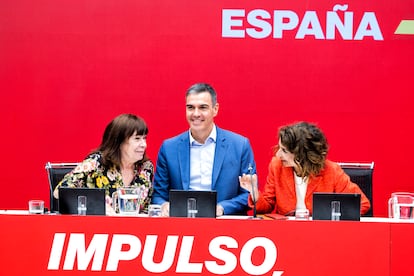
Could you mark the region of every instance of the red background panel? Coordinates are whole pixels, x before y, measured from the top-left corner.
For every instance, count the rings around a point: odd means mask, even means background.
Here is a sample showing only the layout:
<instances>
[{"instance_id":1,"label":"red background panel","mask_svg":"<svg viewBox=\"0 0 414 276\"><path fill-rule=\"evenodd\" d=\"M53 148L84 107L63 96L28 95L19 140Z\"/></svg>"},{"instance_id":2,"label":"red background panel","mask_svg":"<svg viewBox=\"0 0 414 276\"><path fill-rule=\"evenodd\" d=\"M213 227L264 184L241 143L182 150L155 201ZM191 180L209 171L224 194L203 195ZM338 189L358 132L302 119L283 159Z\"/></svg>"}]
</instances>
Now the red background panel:
<instances>
[{"instance_id":1,"label":"red background panel","mask_svg":"<svg viewBox=\"0 0 414 276\"><path fill-rule=\"evenodd\" d=\"M228 275L280 275L272 272L279 271L286 275L339 275L364 275L408 275L410 262L401 262L404 258L399 258L394 262L390 248L395 238L398 243L394 248L402 255L410 252L408 247L401 247L397 237L390 233L390 223L356 222L251 220L166 218L137 218L92 216L88 217L61 215L8 215L2 214L0 218L1 223L9 226L0 229L0 242L3 248L7 248L7 254L2 255L3 272L7 275L93 275L113 275L122 274L153 275L143 266L145 249L150 235L156 236L156 246L152 257L154 262L160 262L165 258L173 258L172 263L165 272L152 274L163 275L177 275L176 269L180 258L188 255L189 264L200 263L203 267L201 275L225 275L223 269L215 273L206 268L205 262L210 261L229 266L234 259L234 266ZM89 243L99 235L108 235L104 246L95 251L94 260L103 265L96 271L91 270L92 259L82 258L80 253L77 259L90 260L88 267L83 270L76 265L66 270L62 268L68 256L69 241L74 234L84 235L84 243L77 241L76 246L80 252L93 251ZM126 239L122 247L123 252L132 251L138 253L134 258L120 260L116 271L106 271L106 267L115 235L132 236L140 240L141 250L131 246L131 237ZM64 244L52 253L52 246L57 239L55 234L65 234ZM174 235L178 237L177 245L167 249L166 240ZM47 269L50 257L59 258L57 269ZM246 273L245 264L250 262L256 266L255 273ZM412 224L401 224L400 231L412 231ZM264 261L274 258L265 272L262 266ZM193 240L184 246L184 237L188 237ZM221 251L212 245L214 241L219 243ZM199 273L177 273L181 275L195 275ZM98 262L100 253L104 253L103 259ZM248 244L254 249L249 255Z\"/></svg>"}]
</instances>

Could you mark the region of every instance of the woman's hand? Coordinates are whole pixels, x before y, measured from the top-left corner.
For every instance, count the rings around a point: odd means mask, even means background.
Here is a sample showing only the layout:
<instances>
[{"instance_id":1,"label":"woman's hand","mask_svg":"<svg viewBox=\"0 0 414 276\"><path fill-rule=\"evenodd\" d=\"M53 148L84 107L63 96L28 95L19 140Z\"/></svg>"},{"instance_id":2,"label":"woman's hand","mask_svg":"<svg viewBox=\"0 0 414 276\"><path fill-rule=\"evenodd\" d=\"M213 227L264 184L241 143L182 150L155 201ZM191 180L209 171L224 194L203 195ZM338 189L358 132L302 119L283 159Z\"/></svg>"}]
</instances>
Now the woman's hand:
<instances>
[{"instance_id":1,"label":"woman's hand","mask_svg":"<svg viewBox=\"0 0 414 276\"><path fill-rule=\"evenodd\" d=\"M251 175L249 174L244 174L241 176L239 176L239 182L241 187L249 191L253 201L257 201L258 195L259 197L257 182L257 175L255 174Z\"/></svg>"},{"instance_id":2,"label":"woman's hand","mask_svg":"<svg viewBox=\"0 0 414 276\"><path fill-rule=\"evenodd\" d=\"M170 208L169 202L164 202L161 206L161 216L165 217L169 217L169 206Z\"/></svg>"},{"instance_id":3,"label":"woman's hand","mask_svg":"<svg viewBox=\"0 0 414 276\"><path fill-rule=\"evenodd\" d=\"M106 215L109 216L115 216L116 214L116 212L112 203L113 203L112 198L108 195L105 196L106 211Z\"/></svg>"}]
</instances>

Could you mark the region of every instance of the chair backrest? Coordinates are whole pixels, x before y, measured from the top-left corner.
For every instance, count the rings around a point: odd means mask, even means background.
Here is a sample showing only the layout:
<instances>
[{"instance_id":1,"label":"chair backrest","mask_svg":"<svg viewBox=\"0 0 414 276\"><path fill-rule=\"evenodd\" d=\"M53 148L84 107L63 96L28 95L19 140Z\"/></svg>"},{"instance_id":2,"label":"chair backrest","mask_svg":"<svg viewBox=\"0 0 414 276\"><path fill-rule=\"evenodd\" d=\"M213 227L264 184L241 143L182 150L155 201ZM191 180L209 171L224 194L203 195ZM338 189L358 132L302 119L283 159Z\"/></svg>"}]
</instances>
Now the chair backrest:
<instances>
[{"instance_id":1,"label":"chair backrest","mask_svg":"<svg viewBox=\"0 0 414 276\"><path fill-rule=\"evenodd\" d=\"M49 183L50 199L50 212L57 212L58 210L58 200L54 198L53 193L54 189L67 173L73 170L78 164L79 163L55 163L47 162L45 168L47 172L48 176Z\"/></svg>"},{"instance_id":2,"label":"chair backrest","mask_svg":"<svg viewBox=\"0 0 414 276\"><path fill-rule=\"evenodd\" d=\"M368 163L354 163L338 162L338 163L344 171L344 172L350 176L351 181L358 185L370 201L371 205L370 210L363 216L373 216L373 176L374 162Z\"/></svg>"}]
</instances>

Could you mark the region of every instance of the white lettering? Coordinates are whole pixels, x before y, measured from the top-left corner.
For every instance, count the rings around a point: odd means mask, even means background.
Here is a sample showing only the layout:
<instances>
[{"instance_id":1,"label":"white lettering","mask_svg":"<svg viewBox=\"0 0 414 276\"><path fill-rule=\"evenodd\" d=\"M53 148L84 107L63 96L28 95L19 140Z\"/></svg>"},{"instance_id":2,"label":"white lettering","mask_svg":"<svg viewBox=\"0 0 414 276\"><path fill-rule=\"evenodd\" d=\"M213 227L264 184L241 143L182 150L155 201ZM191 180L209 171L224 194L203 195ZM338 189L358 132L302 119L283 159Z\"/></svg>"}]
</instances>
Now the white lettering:
<instances>
[{"instance_id":1,"label":"white lettering","mask_svg":"<svg viewBox=\"0 0 414 276\"><path fill-rule=\"evenodd\" d=\"M343 24L337 12L327 12L326 38L327 39L331 40L335 39L335 30L336 28L341 35L344 40L352 40L353 30L353 13L351 12L345 12L344 15L344 20Z\"/></svg>"},{"instance_id":2,"label":"white lettering","mask_svg":"<svg viewBox=\"0 0 414 276\"><path fill-rule=\"evenodd\" d=\"M52 247L48 264L48 269L51 270L58 270L59 268L61 258L63 249L64 241L65 243L66 234L64 233L55 233L53 241Z\"/></svg>"},{"instance_id":3,"label":"white lettering","mask_svg":"<svg viewBox=\"0 0 414 276\"><path fill-rule=\"evenodd\" d=\"M302 39L307 35L311 35L315 36L316 39L324 39L324 35L319 20L315 11L307 11L304 16L300 25L298 31L296 35L296 39Z\"/></svg>"},{"instance_id":4,"label":"white lettering","mask_svg":"<svg viewBox=\"0 0 414 276\"><path fill-rule=\"evenodd\" d=\"M190 259L193 246L193 242L194 238L193 236L184 236L182 242L176 270L177 273L201 273L203 265L204 264L198 263L190 263Z\"/></svg>"},{"instance_id":5,"label":"white lettering","mask_svg":"<svg viewBox=\"0 0 414 276\"><path fill-rule=\"evenodd\" d=\"M232 272L236 268L237 264L237 260L236 256L232 253L222 248L221 246L224 245L228 248L238 248L238 244L236 240L231 237L222 236L214 238L210 243L209 246L209 251L212 256L224 262L225 263L221 265L214 261L206 261L205 264L207 270L215 274L228 274Z\"/></svg>"},{"instance_id":6,"label":"white lettering","mask_svg":"<svg viewBox=\"0 0 414 276\"><path fill-rule=\"evenodd\" d=\"M239 263L242 270L251 275L265 275L274 267L277 257L276 247L271 240L263 237L255 237L247 241L239 251L239 258L234 254L237 250L230 251L227 249L238 249L239 245L236 239L226 236L215 237L210 241L208 251L215 260L208 260L203 252L203 248L198 248L196 257L204 256L205 262L192 262L192 258L195 236L182 236L181 246L177 235L167 236L164 248L157 246L158 235L147 235L144 246L137 236L126 234L113 234L109 247L108 242L109 234L94 234L88 246L86 244L85 234L73 233L68 235L64 233L55 233L49 258L48 270L59 270L65 243L67 238L67 248L62 270L75 270L75 261L79 271L86 270L90 266L92 271L102 271L105 256L107 256L107 263L105 271L117 271L120 261L131 261L137 258L143 247L141 262L142 268L151 273L163 273L173 269L174 260L178 260L174 273L203 274L203 268L214 274L221 275L233 273ZM263 248L265 257L261 264L253 264L252 257L254 250L259 247ZM155 263L156 248L164 251L161 262ZM274 276L281 275L284 271L273 271ZM138 274L141 268L137 266Z\"/></svg>"},{"instance_id":7,"label":"white lettering","mask_svg":"<svg viewBox=\"0 0 414 276\"><path fill-rule=\"evenodd\" d=\"M246 34L249 37L257 39L264 39L268 37L273 33L273 38L278 39L282 39L285 32L294 32L297 27L295 39L303 39L307 36L312 36L316 39L321 40L335 40L338 32L343 40L362 40L366 37L371 37L375 40L384 40L378 21L374 12L365 12L354 36L354 12L347 12L348 5L340 5L338 4L333 7L333 11L326 11L326 26L322 26L316 11L306 11L302 19L300 19L296 12L289 10L273 10L273 20L271 12L261 9L255 9L247 12L243 9L226 9L222 10L222 37L231 38L245 38ZM337 13L344 12L343 18ZM245 19L247 26L244 26Z\"/></svg>"},{"instance_id":8,"label":"white lettering","mask_svg":"<svg viewBox=\"0 0 414 276\"><path fill-rule=\"evenodd\" d=\"M116 271L120 260L132 260L136 258L139 254L141 250L141 243L139 239L135 236L126 234L113 234L112 242L108 258L108 262L106 268L107 271ZM129 245L129 251L122 251L123 245Z\"/></svg>"},{"instance_id":9,"label":"white lettering","mask_svg":"<svg viewBox=\"0 0 414 276\"><path fill-rule=\"evenodd\" d=\"M247 18L247 22L255 28L246 28L246 32L249 36L253 38L260 39L268 37L271 33L272 31L272 27L270 23L262 19L269 19L272 17L271 16L267 11L263 10L254 10L248 14Z\"/></svg>"},{"instance_id":10,"label":"white lettering","mask_svg":"<svg viewBox=\"0 0 414 276\"><path fill-rule=\"evenodd\" d=\"M166 271L171 268L174 261L174 257L176 254L176 249L178 245L178 236L168 236L167 239L162 261L159 263L154 263L153 259L155 252L157 241L158 236L154 235L148 235L146 238L145 244L142 257L142 263L144 268L150 272L157 273L161 273Z\"/></svg>"},{"instance_id":11,"label":"white lettering","mask_svg":"<svg viewBox=\"0 0 414 276\"><path fill-rule=\"evenodd\" d=\"M95 271L101 270L108 238L108 234L95 234L92 239L86 251L85 244L85 234L77 234L75 233L70 235L63 270L72 270L74 267L75 257L77 261L78 270L86 270L93 257L92 270Z\"/></svg>"},{"instance_id":12,"label":"white lettering","mask_svg":"<svg viewBox=\"0 0 414 276\"><path fill-rule=\"evenodd\" d=\"M292 11L284 10L276 11L275 9L274 14L274 24L273 37L276 38L282 38L283 36L283 31L286 30L292 30L297 27L299 20L297 14Z\"/></svg>"},{"instance_id":13,"label":"white lettering","mask_svg":"<svg viewBox=\"0 0 414 276\"><path fill-rule=\"evenodd\" d=\"M252 275L261 275L265 274L270 271L273 267L276 261L277 257L277 251L276 247L272 241L264 237L256 237L248 241L243 247L240 254L240 263L243 270ZM256 247L263 247L265 251L265 259L261 265L254 265L251 261L251 257Z\"/></svg>"},{"instance_id":14,"label":"white lettering","mask_svg":"<svg viewBox=\"0 0 414 276\"><path fill-rule=\"evenodd\" d=\"M372 36L374 40L384 40L377 20L374 12L366 12L363 17L361 21L357 31L354 38L356 40L361 40L366 36Z\"/></svg>"},{"instance_id":15,"label":"white lettering","mask_svg":"<svg viewBox=\"0 0 414 276\"><path fill-rule=\"evenodd\" d=\"M245 15L245 11L243 10L236 10L224 9L222 12L222 37L240 38L244 38L245 36L245 31L243 30L234 30L233 27L242 27L243 25L243 20L239 19L233 19L233 17L244 17Z\"/></svg>"}]
</instances>

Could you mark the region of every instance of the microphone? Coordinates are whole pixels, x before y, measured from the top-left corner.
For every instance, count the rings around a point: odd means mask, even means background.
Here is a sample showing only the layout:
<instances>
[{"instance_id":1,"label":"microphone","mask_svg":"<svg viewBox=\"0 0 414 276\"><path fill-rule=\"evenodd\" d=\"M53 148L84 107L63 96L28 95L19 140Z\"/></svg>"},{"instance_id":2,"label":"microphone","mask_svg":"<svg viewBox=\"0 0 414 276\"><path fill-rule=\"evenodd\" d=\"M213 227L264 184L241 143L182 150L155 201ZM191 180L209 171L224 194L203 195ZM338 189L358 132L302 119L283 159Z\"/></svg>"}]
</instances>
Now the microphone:
<instances>
[{"instance_id":1,"label":"microphone","mask_svg":"<svg viewBox=\"0 0 414 276\"><path fill-rule=\"evenodd\" d=\"M248 168L250 179L252 187L252 191L251 196L252 194L253 208L253 219L261 219L261 217L257 217L256 202L255 194L254 190L256 185L255 184L253 181L253 168L250 162Z\"/></svg>"}]
</instances>

